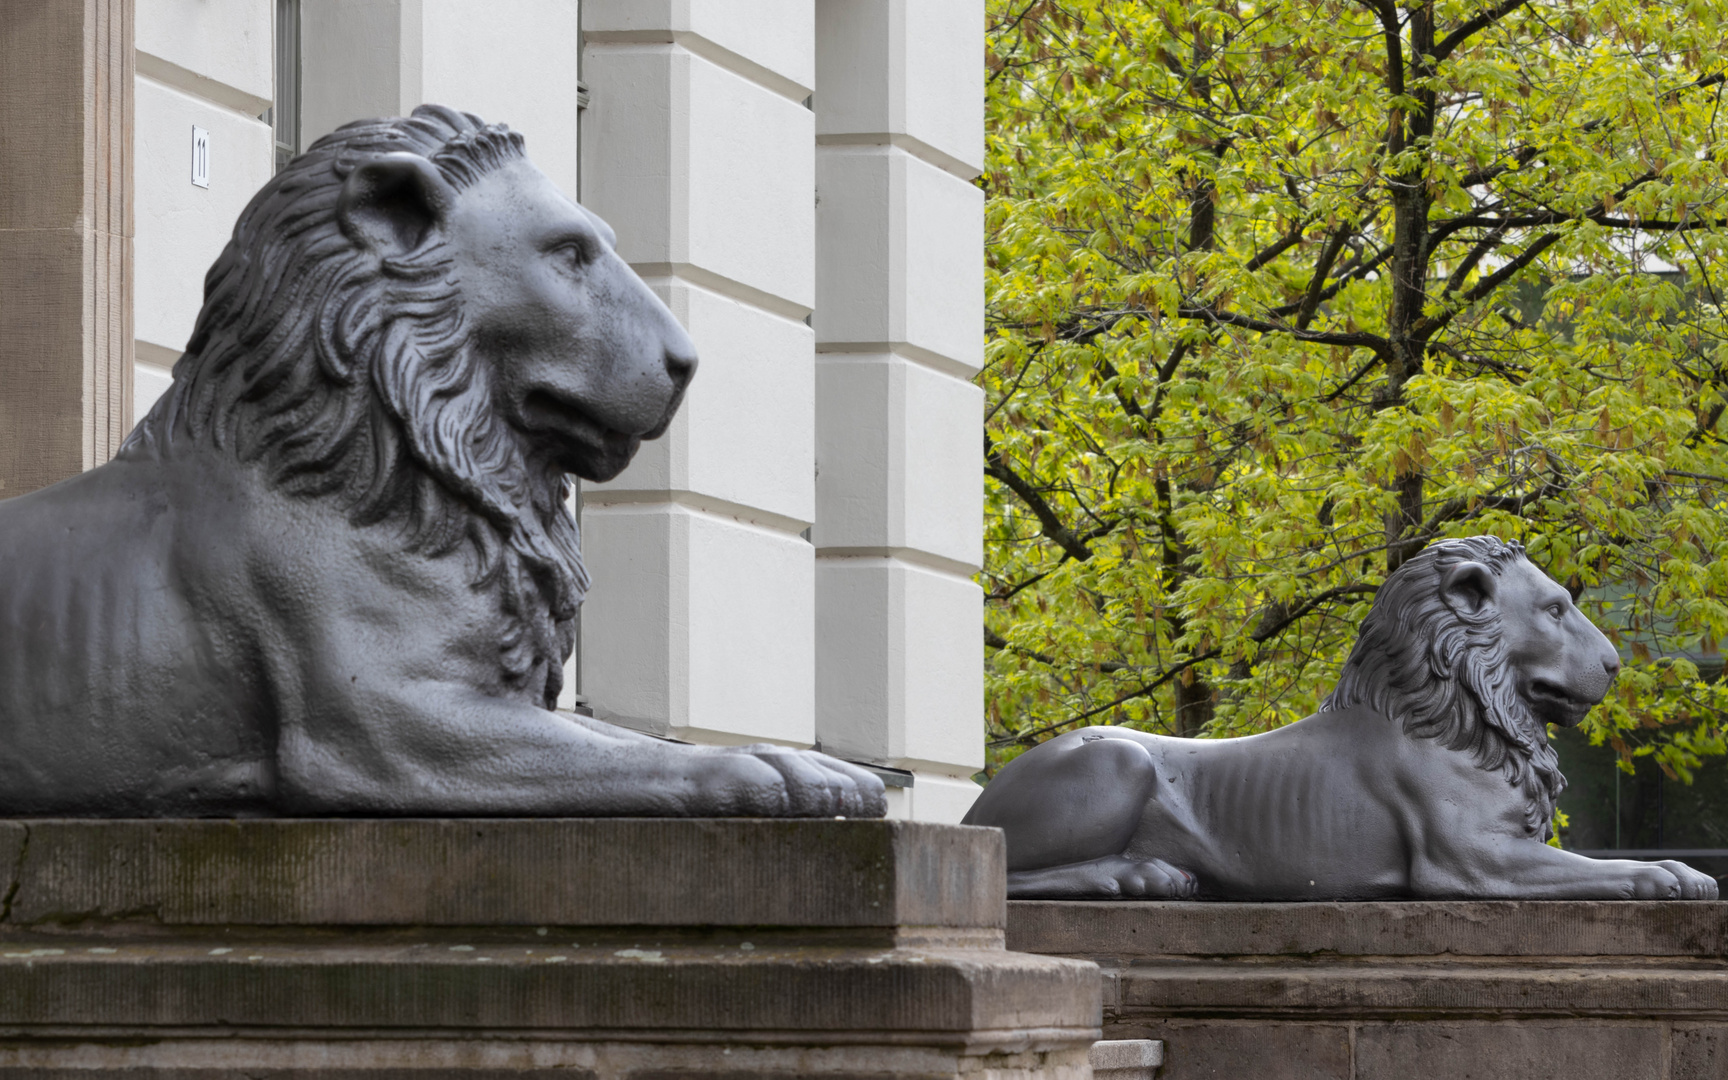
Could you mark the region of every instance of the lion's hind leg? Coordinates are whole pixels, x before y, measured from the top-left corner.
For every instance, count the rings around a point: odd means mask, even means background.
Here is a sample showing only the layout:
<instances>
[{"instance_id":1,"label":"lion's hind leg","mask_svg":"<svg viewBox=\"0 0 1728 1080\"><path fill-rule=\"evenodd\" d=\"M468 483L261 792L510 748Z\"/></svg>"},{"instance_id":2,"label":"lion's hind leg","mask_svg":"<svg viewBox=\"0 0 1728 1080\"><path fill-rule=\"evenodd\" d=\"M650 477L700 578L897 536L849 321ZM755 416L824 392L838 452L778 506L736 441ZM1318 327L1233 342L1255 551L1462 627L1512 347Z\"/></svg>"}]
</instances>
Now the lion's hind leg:
<instances>
[{"instance_id":1,"label":"lion's hind leg","mask_svg":"<svg viewBox=\"0 0 1728 1080\"><path fill-rule=\"evenodd\" d=\"M1197 894L1198 882L1193 875L1158 859L1137 860L1121 855L1112 855L1086 861L1032 870L1012 871L1008 873L1007 892L1010 899L1191 899Z\"/></svg>"}]
</instances>

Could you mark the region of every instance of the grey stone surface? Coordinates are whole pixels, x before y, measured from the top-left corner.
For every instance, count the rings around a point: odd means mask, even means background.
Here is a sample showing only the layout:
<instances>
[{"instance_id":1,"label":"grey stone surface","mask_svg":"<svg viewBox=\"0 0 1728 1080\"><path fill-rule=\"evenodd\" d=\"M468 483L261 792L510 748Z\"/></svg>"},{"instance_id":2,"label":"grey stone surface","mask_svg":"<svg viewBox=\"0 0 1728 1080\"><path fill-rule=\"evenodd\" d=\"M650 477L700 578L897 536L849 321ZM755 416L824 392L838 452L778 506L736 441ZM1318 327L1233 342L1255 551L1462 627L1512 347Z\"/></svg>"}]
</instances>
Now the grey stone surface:
<instances>
[{"instance_id":1,"label":"grey stone surface","mask_svg":"<svg viewBox=\"0 0 1728 1080\"><path fill-rule=\"evenodd\" d=\"M1686 1078L1728 1075L1728 902L1490 902L1259 904L1010 901L1006 939L1012 949L1092 959L1101 966L1106 1037L1163 1039L1166 1065L1158 1076L1350 1077L1359 1080L1421 1076L1453 1077Z\"/></svg>"},{"instance_id":2,"label":"grey stone surface","mask_svg":"<svg viewBox=\"0 0 1728 1080\"><path fill-rule=\"evenodd\" d=\"M1481 536L1437 541L1404 563L1381 585L1336 687L1313 716L1270 732L1237 739L1182 739L1111 727L1079 728L1032 747L1000 770L967 814L966 823L1002 827L1008 838L1009 895L1017 898L1293 901L1417 899L1716 899L1716 880L1680 863L1587 858L1544 843L1563 782L1546 725L1575 726L1606 694L1621 666L1616 649L1573 603L1568 592L1529 562L1519 544Z\"/></svg>"},{"instance_id":3,"label":"grey stone surface","mask_svg":"<svg viewBox=\"0 0 1728 1080\"><path fill-rule=\"evenodd\" d=\"M1348 1025L1264 1024L1226 1020L1204 1021L1174 1020L1110 1026L1105 1029L1108 1038L1146 1037L1158 1039L1164 1046L1163 1059L1156 1076L1162 1080L1351 1080L1351 1033ZM1415 1062L1404 1077L1444 1076L1423 1072Z\"/></svg>"},{"instance_id":4,"label":"grey stone surface","mask_svg":"<svg viewBox=\"0 0 1728 1080\"><path fill-rule=\"evenodd\" d=\"M133 27L135 0L93 0L85 3L9 5L0 44L0 210L0 397L0 499L22 495L105 461L121 443L132 422L135 55Z\"/></svg>"},{"instance_id":5,"label":"grey stone surface","mask_svg":"<svg viewBox=\"0 0 1728 1080\"><path fill-rule=\"evenodd\" d=\"M1672 1032L1671 1057L1671 1080L1721 1080L1728 1075L1728 1024L1718 1023L1700 1024L1676 1024Z\"/></svg>"},{"instance_id":6,"label":"grey stone surface","mask_svg":"<svg viewBox=\"0 0 1728 1080\"><path fill-rule=\"evenodd\" d=\"M1712 957L1728 954L1728 903L1687 903L1587 901L1541 902L1532 901L1213 904L1175 901L1087 902L1016 900L1008 904L1007 940L1009 948L1044 953L1132 958L1170 956L1449 956L1498 957L1671 956Z\"/></svg>"},{"instance_id":7,"label":"grey stone surface","mask_svg":"<svg viewBox=\"0 0 1728 1080\"><path fill-rule=\"evenodd\" d=\"M1004 915L1002 839L996 830L891 821L767 821L709 819L298 820L251 819L222 821L0 821L0 869L13 927L135 918L167 925L478 926L688 926L697 911L708 926L1002 928Z\"/></svg>"},{"instance_id":8,"label":"grey stone surface","mask_svg":"<svg viewBox=\"0 0 1728 1080\"><path fill-rule=\"evenodd\" d=\"M1094 1080L1152 1080L1163 1060L1163 1046L1160 1041L1147 1039L1111 1039L1093 1043L1089 1055Z\"/></svg>"},{"instance_id":9,"label":"grey stone surface","mask_svg":"<svg viewBox=\"0 0 1728 1080\"><path fill-rule=\"evenodd\" d=\"M1445 1077L1449 1080L1574 1080L1597 1077L1658 1077L1662 1072L1664 1032L1655 1025L1628 1023L1579 1024L1539 1022L1505 1023L1402 1023L1361 1025L1355 1033L1355 1080L1405 1080L1413 1076Z\"/></svg>"},{"instance_id":10,"label":"grey stone surface","mask_svg":"<svg viewBox=\"0 0 1728 1080\"><path fill-rule=\"evenodd\" d=\"M1101 1016L1097 968L1085 962L1007 952L1002 945L1001 836L988 830L882 821L538 820L518 821L39 821L7 823L17 865L0 931L0 1075L235 1079L589 1075L598 1080L646 1080L649 1076L1083 1078Z\"/></svg>"},{"instance_id":11,"label":"grey stone surface","mask_svg":"<svg viewBox=\"0 0 1728 1080\"><path fill-rule=\"evenodd\" d=\"M277 173L250 202L205 281L205 302L169 388L109 462L0 504L0 813L18 816L882 816L886 799L877 776L819 753L766 745L719 748L677 744L553 710L587 585L566 476L608 481L670 424L698 362L691 341L663 303L615 252L613 233L529 163L520 135L443 106L421 106L412 117L359 121L327 135ZM0 310L0 337L29 354L22 366L0 355L0 374L14 374L0 409L73 409L44 449L55 477L78 471L61 459L79 409L103 395L64 363L93 319L78 267L125 277L129 242L72 231L41 250L6 247L0 278L15 301ZM79 22L47 17L23 22L76 52ZM43 483L0 442L0 475ZM0 149L9 156L43 131L10 125ZM24 185L47 203L94 184ZM35 80L76 105L78 80ZM119 80L130 94L132 47L123 42ZM131 361L82 350L129 379ZM54 147L84 146L50 123ZM0 216L17 211L17 192L0 193ZM131 10L130 2L104 0L89 11ZM16 311L48 327L25 334ZM122 399L104 417L131 413Z\"/></svg>"}]
</instances>

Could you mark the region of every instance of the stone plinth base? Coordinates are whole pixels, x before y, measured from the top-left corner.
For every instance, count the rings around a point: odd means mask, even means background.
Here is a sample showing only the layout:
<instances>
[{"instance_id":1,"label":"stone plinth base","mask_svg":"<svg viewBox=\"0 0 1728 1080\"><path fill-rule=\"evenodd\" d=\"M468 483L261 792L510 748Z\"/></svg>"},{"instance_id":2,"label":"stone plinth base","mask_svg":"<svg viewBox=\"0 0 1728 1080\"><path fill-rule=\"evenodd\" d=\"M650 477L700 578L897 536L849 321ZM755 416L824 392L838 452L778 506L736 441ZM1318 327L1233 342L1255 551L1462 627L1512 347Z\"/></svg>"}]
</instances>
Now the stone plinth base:
<instances>
[{"instance_id":1,"label":"stone plinth base","mask_svg":"<svg viewBox=\"0 0 1728 1080\"><path fill-rule=\"evenodd\" d=\"M1005 951L1003 845L995 830L876 821L564 820L405 821L0 821L0 874L7 878L0 915L0 1076L88 1080L123 1072L131 1080L319 1077L323 1080L389 1080L419 1076L607 1078L782 1077L1088 1077L1087 1049L1098 1035L1099 981L1092 965Z\"/></svg>"},{"instance_id":2,"label":"stone plinth base","mask_svg":"<svg viewBox=\"0 0 1728 1080\"><path fill-rule=\"evenodd\" d=\"M1418 902L1278 904L1016 901L1009 904L1007 943L1010 949L1093 960L1102 967L1105 1039L1163 1039L1162 1080L1223 1076L1395 1080L1418 1076L1574 1080L1700 1080L1728 1075L1728 902Z\"/></svg>"}]
</instances>

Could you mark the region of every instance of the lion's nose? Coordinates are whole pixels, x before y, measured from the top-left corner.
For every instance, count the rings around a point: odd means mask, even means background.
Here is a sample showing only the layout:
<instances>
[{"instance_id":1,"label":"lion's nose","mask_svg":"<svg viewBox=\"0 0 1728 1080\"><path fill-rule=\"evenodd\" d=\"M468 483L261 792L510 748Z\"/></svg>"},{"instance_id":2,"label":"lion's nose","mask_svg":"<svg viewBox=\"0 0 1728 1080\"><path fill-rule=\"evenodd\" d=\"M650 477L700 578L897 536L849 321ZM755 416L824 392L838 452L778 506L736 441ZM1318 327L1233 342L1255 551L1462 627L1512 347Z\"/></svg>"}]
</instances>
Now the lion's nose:
<instances>
[{"instance_id":1,"label":"lion's nose","mask_svg":"<svg viewBox=\"0 0 1728 1080\"><path fill-rule=\"evenodd\" d=\"M693 343L686 335L681 334L667 344L664 353L664 362L666 370L674 385L681 389L689 383L698 364L698 359Z\"/></svg>"},{"instance_id":2,"label":"lion's nose","mask_svg":"<svg viewBox=\"0 0 1728 1080\"><path fill-rule=\"evenodd\" d=\"M1603 663L1603 667L1609 679L1612 680L1617 676L1621 669L1621 661L1618 655L1610 652L1604 655Z\"/></svg>"}]
</instances>

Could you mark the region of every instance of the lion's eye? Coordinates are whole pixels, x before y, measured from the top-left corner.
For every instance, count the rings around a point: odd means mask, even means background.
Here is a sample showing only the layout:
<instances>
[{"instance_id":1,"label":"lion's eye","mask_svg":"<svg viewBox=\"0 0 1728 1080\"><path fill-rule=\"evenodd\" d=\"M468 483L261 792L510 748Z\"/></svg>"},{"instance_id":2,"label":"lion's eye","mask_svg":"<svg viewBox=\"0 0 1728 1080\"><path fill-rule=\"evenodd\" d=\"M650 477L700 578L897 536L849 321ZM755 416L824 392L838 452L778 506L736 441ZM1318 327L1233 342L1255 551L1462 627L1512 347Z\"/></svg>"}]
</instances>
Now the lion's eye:
<instances>
[{"instance_id":1,"label":"lion's eye","mask_svg":"<svg viewBox=\"0 0 1728 1080\"><path fill-rule=\"evenodd\" d=\"M579 240L572 240L557 246L553 251L556 256L573 268L578 269L584 268L594 260L596 254L592 249L592 245Z\"/></svg>"},{"instance_id":2,"label":"lion's eye","mask_svg":"<svg viewBox=\"0 0 1728 1080\"><path fill-rule=\"evenodd\" d=\"M1564 617L1564 605L1557 602L1548 606L1547 611L1556 621Z\"/></svg>"}]
</instances>

